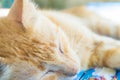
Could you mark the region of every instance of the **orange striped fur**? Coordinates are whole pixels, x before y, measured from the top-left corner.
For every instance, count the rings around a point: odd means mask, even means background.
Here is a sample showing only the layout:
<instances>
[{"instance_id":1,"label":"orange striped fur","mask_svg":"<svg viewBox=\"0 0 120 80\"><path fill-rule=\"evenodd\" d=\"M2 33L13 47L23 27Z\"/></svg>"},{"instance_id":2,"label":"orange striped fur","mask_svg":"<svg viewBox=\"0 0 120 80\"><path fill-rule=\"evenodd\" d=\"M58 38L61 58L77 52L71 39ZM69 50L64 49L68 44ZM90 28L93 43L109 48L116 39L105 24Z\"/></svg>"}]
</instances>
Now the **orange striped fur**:
<instances>
[{"instance_id":1,"label":"orange striped fur","mask_svg":"<svg viewBox=\"0 0 120 80\"><path fill-rule=\"evenodd\" d=\"M69 13L76 16L80 17L80 18L86 26L92 30L93 31L99 34L104 35L118 39L120 39L120 31L119 33L120 28L120 24L116 22L113 22L112 20L105 18L91 10L87 7L85 6L81 6L77 7L71 8L63 11L66 13Z\"/></svg>"},{"instance_id":2,"label":"orange striped fur","mask_svg":"<svg viewBox=\"0 0 120 80\"><path fill-rule=\"evenodd\" d=\"M0 80L70 80L82 69L87 69L87 68L96 66L100 67L107 66L105 67L116 68L120 68L120 58L119 60L120 52L120 42L111 38L105 37L97 34L92 31L82 22L80 18L74 16L67 13L54 11L44 10L42 10L38 11L34 4L29 0L15 0L15 1L7 17L0 18L0 70L1 68Z\"/></svg>"}]
</instances>

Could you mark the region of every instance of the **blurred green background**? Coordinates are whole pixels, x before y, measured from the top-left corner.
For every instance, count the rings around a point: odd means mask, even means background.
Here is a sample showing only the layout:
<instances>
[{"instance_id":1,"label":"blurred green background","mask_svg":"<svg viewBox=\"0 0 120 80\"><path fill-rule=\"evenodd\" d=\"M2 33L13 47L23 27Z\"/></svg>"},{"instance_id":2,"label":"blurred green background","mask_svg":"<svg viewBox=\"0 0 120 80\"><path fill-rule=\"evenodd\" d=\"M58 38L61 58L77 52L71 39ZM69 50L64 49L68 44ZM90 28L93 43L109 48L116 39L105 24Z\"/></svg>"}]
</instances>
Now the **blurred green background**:
<instances>
[{"instance_id":1,"label":"blurred green background","mask_svg":"<svg viewBox=\"0 0 120 80\"><path fill-rule=\"evenodd\" d=\"M9 8L12 4L14 0L0 0L0 8Z\"/></svg>"},{"instance_id":2,"label":"blurred green background","mask_svg":"<svg viewBox=\"0 0 120 80\"><path fill-rule=\"evenodd\" d=\"M71 7L80 5L85 4L91 2L120 2L120 0L32 0L35 1L38 5L39 7L44 8L49 8L52 9L50 8L61 9ZM15 0L0 0L0 8L9 8L13 2Z\"/></svg>"}]
</instances>

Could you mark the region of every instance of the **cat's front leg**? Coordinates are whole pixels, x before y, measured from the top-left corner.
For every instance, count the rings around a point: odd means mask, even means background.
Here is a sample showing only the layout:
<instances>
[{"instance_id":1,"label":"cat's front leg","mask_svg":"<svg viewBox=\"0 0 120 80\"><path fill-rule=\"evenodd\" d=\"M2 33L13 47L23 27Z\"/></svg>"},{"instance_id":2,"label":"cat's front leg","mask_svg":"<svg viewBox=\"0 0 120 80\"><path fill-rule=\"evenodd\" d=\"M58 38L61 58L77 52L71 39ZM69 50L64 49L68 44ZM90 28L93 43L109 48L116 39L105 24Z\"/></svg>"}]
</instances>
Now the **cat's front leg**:
<instances>
[{"instance_id":1,"label":"cat's front leg","mask_svg":"<svg viewBox=\"0 0 120 80\"><path fill-rule=\"evenodd\" d=\"M99 38L95 40L94 46L95 46L92 52L89 62L89 67L93 66L97 67L95 66L104 67L102 66L113 68L120 69L120 42L116 40L110 38L104 37L99 37Z\"/></svg>"}]
</instances>

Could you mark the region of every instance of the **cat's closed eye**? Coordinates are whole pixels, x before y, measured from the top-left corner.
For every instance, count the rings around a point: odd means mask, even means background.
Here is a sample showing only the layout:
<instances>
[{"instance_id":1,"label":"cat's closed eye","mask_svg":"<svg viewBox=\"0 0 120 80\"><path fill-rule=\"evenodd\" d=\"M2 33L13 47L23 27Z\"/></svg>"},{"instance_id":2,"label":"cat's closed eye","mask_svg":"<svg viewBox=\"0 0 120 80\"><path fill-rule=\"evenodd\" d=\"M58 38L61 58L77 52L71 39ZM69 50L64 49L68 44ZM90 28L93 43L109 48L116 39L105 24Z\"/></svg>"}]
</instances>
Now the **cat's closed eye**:
<instances>
[{"instance_id":1,"label":"cat's closed eye","mask_svg":"<svg viewBox=\"0 0 120 80\"><path fill-rule=\"evenodd\" d=\"M59 49L60 53L64 54L64 52L61 46L61 43L59 41Z\"/></svg>"}]
</instances>

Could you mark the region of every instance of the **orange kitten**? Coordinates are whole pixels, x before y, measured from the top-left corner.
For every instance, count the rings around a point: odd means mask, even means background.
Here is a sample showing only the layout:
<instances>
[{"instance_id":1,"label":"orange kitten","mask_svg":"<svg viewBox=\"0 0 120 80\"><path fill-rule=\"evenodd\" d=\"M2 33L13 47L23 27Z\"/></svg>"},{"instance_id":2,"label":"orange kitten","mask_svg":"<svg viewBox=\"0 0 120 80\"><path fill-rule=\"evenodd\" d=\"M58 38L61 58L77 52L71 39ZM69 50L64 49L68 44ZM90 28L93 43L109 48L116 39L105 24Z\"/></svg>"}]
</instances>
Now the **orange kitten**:
<instances>
[{"instance_id":1,"label":"orange kitten","mask_svg":"<svg viewBox=\"0 0 120 80\"><path fill-rule=\"evenodd\" d=\"M31 1L29 0L15 0L14 4L11 9L7 17L0 18L0 70L1 68L0 80L72 80L73 77L77 74L79 70L84 69L88 69L86 68L97 66L101 67L102 66L106 66L112 68L120 68L120 58L119 60L120 51L119 46L120 48L120 42L116 40L98 35L89 30L81 21L80 19L74 16L67 14L59 12L53 11L38 11Z\"/></svg>"}]
</instances>

